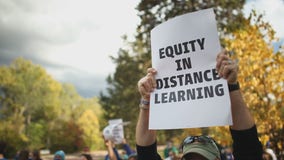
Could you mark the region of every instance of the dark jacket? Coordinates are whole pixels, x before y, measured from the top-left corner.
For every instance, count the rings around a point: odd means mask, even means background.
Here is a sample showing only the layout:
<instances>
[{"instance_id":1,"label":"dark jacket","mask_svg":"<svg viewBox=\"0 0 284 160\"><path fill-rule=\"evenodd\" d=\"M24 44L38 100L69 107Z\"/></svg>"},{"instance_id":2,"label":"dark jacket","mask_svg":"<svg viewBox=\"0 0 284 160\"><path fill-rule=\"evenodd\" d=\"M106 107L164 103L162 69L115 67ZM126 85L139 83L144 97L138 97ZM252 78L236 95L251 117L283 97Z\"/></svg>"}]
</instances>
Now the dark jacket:
<instances>
[{"instance_id":1,"label":"dark jacket","mask_svg":"<svg viewBox=\"0 0 284 160\"><path fill-rule=\"evenodd\" d=\"M262 149L262 145L258 138L256 126L253 126L252 128L245 130L241 130L239 131L230 129L233 141L234 158L237 160L261 160L263 151ZM136 145L137 152L138 156L138 160L163 160L160 156L157 151L157 144L155 141L155 143L149 146L142 146Z\"/></svg>"}]
</instances>

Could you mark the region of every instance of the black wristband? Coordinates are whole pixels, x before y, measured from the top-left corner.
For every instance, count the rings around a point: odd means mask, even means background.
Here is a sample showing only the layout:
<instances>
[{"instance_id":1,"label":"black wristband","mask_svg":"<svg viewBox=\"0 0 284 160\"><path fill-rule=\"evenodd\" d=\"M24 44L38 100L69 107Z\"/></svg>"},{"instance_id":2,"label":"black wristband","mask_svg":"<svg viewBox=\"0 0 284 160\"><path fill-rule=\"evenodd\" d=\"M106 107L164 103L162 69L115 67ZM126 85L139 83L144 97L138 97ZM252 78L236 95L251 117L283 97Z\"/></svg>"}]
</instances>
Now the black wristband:
<instances>
[{"instance_id":1,"label":"black wristband","mask_svg":"<svg viewBox=\"0 0 284 160\"><path fill-rule=\"evenodd\" d=\"M236 91L234 90L239 90L240 88L239 82L238 82L234 84L228 84L229 92Z\"/></svg>"}]
</instances>

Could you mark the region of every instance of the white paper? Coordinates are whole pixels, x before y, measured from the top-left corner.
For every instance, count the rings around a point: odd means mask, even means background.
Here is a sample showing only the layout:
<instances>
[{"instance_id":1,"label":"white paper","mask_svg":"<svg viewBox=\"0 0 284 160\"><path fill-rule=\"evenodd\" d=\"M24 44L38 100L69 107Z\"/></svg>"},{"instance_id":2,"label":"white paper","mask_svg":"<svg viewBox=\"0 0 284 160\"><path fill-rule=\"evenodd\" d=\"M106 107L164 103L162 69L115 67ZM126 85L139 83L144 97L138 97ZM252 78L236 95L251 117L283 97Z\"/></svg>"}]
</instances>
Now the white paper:
<instances>
[{"instance_id":1,"label":"white paper","mask_svg":"<svg viewBox=\"0 0 284 160\"><path fill-rule=\"evenodd\" d=\"M115 144L119 144L123 142L124 136L123 121L122 119L111 119L113 120L109 120L109 125L113 126L112 135L113 133L113 139Z\"/></svg>"},{"instance_id":2,"label":"white paper","mask_svg":"<svg viewBox=\"0 0 284 160\"><path fill-rule=\"evenodd\" d=\"M151 95L151 100L149 129L171 129L190 128L216 126L231 125L232 123L229 94L226 80L222 79L216 75L216 56L221 50L216 26L215 15L212 8L190 13L173 18L155 27L151 32L152 67L158 71L156 78L158 86ZM200 79L195 80L194 77L203 77Z\"/></svg>"}]
</instances>

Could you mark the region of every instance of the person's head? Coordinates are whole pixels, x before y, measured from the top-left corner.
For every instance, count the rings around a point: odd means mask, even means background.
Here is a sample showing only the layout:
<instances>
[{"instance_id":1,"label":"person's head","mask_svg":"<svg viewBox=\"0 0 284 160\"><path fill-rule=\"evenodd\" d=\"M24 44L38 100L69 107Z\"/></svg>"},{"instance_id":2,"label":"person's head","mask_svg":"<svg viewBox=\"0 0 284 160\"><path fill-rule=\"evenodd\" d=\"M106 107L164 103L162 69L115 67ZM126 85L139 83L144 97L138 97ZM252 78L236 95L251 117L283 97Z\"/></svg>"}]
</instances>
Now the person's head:
<instances>
[{"instance_id":1,"label":"person's head","mask_svg":"<svg viewBox=\"0 0 284 160\"><path fill-rule=\"evenodd\" d=\"M182 160L189 160L193 159L198 160L221 160L220 153L218 148L214 140L211 138L207 136L202 136L190 136L184 139L184 140L181 146L183 157L182 155Z\"/></svg>"},{"instance_id":2,"label":"person's head","mask_svg":"<svg viewBox=\"0 0 284 160\"><path fill-rule=\"evenodd\" d=\"M29 151L24 149L25 150L21 150L19 154L19 160L29 160Z\"/></svg>"},{"instance_id":3,"label":"person's head","mask_svg":"<svg viewBox=\"0 0 284 160\"><path fill-rule=\"evenodd\" d=\"M232 154L232 148L230 146L226 146L224 149L225 153L228 154Z\"/></svg>"},{"instance_id":4,"label":"person's head","mask_svg":"<svg viewBox=\"0 0 284 160\"><path fill-rule=\"evenodd\" d=\"M172 158L173 160L177 155L177 153L172 150L170 150L168 154L168 156Z\"/></svg>"},{"instance_id":5,"label":"person's head","mask_svg":"<svg viewBox=\"0 0 284 160\"><path fill-rule=\"evenodd\" d=\"M89 154L81 154L81 159L79 160L92 160L92 156Z\"/></svg>"},{"instance_id":6,"label":"person's head","mask_svg":"<svg viewBox=\"0 0 284 160\"><path fill-rule=\"evenodd\" d=\"M173 146L173 142L170 140L168 140L167 143L167 148L172 148Z\"/></svg>"},{"instance_id":7,"label":"person's head","mask_svg":"<svg viewBox=\"0 0 284 160\"><path fill-rule=\"evenodd\" d=\"M121 154L123 155L127 154L125 150L121 151Z\"/></svg>"},{"instance_id":8,"label":"person's head","mask_svg":"<svg viewBox=\"0 0 284 160\"><path fill-rule=\"evenodd\" d=\"M39 160L42 158L40 156L40 152L38 150L34 150L32 153L32 160Z\"/></svg>"},{"instance_id":9,"label":"person's head","mask_svg":"<svg viewBox=\"0 0 284 160\"><path fill-rule=\"evenodd\" d=\"M131 154L130 154L128 158L128 160L138 160L137 154L135 153Z\"/></svg>"},{"instance_id":10,"label":"person's head","mask_svg":"<svg viewBox=\"0 0 284 160\"><path fill-rule=\"evenodd\" d=\"M64 151L61 150L57 151L54 155L54 160L65 160L65 155Z\"/></svg>"},{"instance_id":11,"label":"person's head","mask_svg":"<svg viewBox=\"0 0 284 160\"><path fill-rule=\"evenodd\" d=\"M6 143L4 141L0 141L0 154L4 155L6 148Z\"/></svg>"}]
</instances>

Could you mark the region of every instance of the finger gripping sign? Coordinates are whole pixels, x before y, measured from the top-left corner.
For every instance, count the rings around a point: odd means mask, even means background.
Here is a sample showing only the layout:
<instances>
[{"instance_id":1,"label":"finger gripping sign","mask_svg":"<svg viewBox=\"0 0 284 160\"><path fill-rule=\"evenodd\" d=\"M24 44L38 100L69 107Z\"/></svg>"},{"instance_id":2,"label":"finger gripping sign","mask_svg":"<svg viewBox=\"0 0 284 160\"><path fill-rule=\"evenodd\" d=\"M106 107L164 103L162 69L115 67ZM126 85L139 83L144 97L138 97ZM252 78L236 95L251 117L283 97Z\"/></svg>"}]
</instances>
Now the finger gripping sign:
<instances>
[{"instance_id":1,"label":"finger gripping sign","mask_svg":"<svg viewBox=\"0 0 284 160\"><path fill-rule=\"evenodd\" d=\"M231 125L232 123L229 94L226 80L219 77L215 68L216 64L216 56L221 50L216 25L215 15L212 8L182 15L169 20L155 27L151 32L151 43L152 67L158 71L156 76L157 88L151 93L150 110L150 116L149 129L177 129L216 126Z\"/></svg>"}]
</instances>

